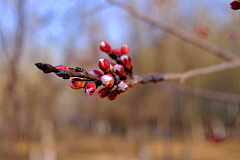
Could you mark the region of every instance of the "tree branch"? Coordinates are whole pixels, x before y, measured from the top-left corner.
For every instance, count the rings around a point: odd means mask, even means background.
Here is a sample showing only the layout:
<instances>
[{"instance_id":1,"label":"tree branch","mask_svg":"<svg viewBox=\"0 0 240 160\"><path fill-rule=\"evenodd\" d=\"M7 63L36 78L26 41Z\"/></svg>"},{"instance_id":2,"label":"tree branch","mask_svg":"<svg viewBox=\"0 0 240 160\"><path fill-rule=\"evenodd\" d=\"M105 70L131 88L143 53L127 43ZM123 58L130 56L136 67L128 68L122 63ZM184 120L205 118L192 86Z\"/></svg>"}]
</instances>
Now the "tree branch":
<instances>
[{"instance_id":1,"label":"tree branch","mask_svg":"<svg viewBox=\"0 0 240 160\"><path fill-rule=\"evenodd\" d=\"M177 73L169 73L161 74L151 75L147 77L141 77L137 75L135 75L134 74L133 79L130 80L130 86L135 86L140 83L144 84L146 83L153 82L155 83L159 81L178 80L179 80L182 85L188 78L199 75L204 75L221 71L234 68L240 67L240 62L236 63L230 62L223 62L219 64L206 67L198 68L186 71L187 72Z\"/></svg>"},{"instance_id":2,"label":"tree branch","mask_svg":"<svg viewBox=\"0 0 240 160\"><path fill-rule=\"evenodd\" d=\"M215 45L210 43L207 41L200 38L196 37L181 29L171 25L163 22L158 19L155 19L145 13L140 12L135 9L130 5L126 3L121 2L114 0L107 0L111 3L123 9L132 14L132 15L145 21L172 34L181 39L194 45L211 52L218 56L227 60L240 60L240 56L236 55L229 51L223 49Z\"/></svg>"},{"instance_id":3,"label":"tree branch","mask_svg":"<svg viewBox=\"0 0 240 160\"><path fill-rule=\"evenodd\" d=\"M240 67L240 63L226 62L222 62L222 63L210 66L200 68L192 69L188 71L181 73L168 73L164 74L164 80L170 80L179 79L181 84L183 84L187 79L192 77L195 76L200 75L204 75L221 71L234 68Z\"/></svg>"},{"instance_id":4,"label":"tree branch","mask_svg":"<svg viewBox=\"0 0 240 160\"><path fill-rule=\"evenodd\" d=\"M63 78L64 79L69 79L71 77L77 77L86 78L98 81L100 81L100 78L96 76L94 76L88 73L85 69L78 67L74 68L76 69L69 70L65 70L59 69L49 64L39 63L35 63L36 66L45 73L49 73L53 72L57 74L58 76Z\"/></svg>"},{"instance_id":5,"label":"tree branch","mask_svg":"<svg viewBox=\"0 0 240 160\"><path fill-rule=\"evenodd\" d=\"M144 84L152 82L157 82L167 80L174 80L179 79L183 81L190 77L197 75L202 75L223 70L238 67L240 67L240 62L238 65L235 63L228 62L224 62L213 66L200 68L187 71L188 72L178 73L170 73L155 75L151 75L147 77L144 78L137 75L133 75L133 79L128 80L128 83L129 87L133 87L140 83ZM176 84L169 82L162 82L157 85L157 87L166 90L170 92L179 93L185 95L197 97L212 100L230 103L238 104L240 100L240 95L220 92L208 90L207 89L195 88L187 86L183 86L178 84ZM77 67L75 69L71 68L69 69L71 70L65 70L59 69L49 64L39 63L34 64L41 70L45 73L49 73L53 72L64 79L68 79L71 77L77 77L86 78L82 80L90 80L101 81L99 77L94 76L88 73L85 69Z\"/></svg>"}]
</instances>

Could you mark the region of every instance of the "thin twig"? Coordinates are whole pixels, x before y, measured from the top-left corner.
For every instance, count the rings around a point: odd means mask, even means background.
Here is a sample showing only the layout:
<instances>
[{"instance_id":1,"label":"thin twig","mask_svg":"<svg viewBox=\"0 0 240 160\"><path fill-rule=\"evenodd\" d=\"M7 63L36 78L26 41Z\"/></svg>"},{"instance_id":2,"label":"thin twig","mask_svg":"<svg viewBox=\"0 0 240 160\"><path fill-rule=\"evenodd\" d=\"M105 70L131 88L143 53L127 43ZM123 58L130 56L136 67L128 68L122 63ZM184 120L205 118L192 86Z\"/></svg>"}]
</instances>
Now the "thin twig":
<instances>
[{"instance_id":1,"label":"thin twig","mask_svg":"<svg viewBox=\"0 0 240 160\"><path fill-rule=\"evenodd\" d=\"M240 60L240 56L236 55L229 51L223 49L215 45L210 43L207 41L192 35L189 33L181 29L171 25L163 22L158 19L153 18L145 13L140 12L135 9L130 5L126 3L114 0L107 0L111 3L125 10L130 13L134 16L143 20L151 24L168 32L178 37L187 42L211 52L218 56L227 60Z\"/></svg>"},{"instance_id":2,"label":"thin twig","mask_svg":"<svg viewBox=\"0 0 240 160\"><path fill-rule=\"evenodd\" d=\"M69 79L71 77L77 77L86 78L98 81L100 81L100 78L96 76L94 76L88 73L85 69L79 67L75 67L77 68L73 70L75 71L65 70L59 69L49 64L39 63L35 63L36 66L45 73L52 73L52 72L57 74L58 76L63 78L64 79Z\"/></svg>"},{"instance_id":3,"label":"thin twig","mask_svg":"<svg viewBox=\"0 0 240 160\"><path fill-rule=\"evenodd\" d=\"M133 79L130 80L130 86L135 86L140 83L144 83L143 84L151 82L157 82L165 80L163 81L179 80L182 85L188 78L189 78L200 75L205 75L229 69L240 67L240 63L226 62L222 62L222 63L206 67L198 68L189 70L185 72L179 73L171 73L159 74L151 75L147 77L141 77L137 75L135 75L134 74Z\"/></svg>"},{"instance_id":4,"label":"thin twig","mask_svg":"<svg viewBox=\"0 0 240 160\"><path fill-rule=\"evenodd\" d=\"M166 80L170 80L179 79L181 84L183 84L188 78L199 75L204 75L221 71L234 68L240 67L240 63L226 62L222 62L222 63L210 66L200 68L192 69L188 71L181 73L167 73L163 75L165 81Z\"/></svg>"}]
</instances>

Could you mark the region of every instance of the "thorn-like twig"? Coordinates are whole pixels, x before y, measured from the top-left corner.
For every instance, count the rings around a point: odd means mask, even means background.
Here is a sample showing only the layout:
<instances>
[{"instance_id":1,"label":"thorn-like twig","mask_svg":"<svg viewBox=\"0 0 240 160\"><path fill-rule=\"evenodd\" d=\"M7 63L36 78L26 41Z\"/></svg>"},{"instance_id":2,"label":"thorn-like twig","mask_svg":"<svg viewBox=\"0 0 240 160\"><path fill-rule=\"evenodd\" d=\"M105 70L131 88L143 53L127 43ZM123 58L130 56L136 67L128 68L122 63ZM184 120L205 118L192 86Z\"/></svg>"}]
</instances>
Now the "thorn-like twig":
<instances>
[{"instance_id":1,"label":"thorn-like twig","mask_svg":"<svg viewBox=\"0 0 240 160\"><path fill-rule=\"evenodd\" d=\"M36 66L45 73L49 73L53 72L57 74L58 76L63 78L64 79L69 79L71 77L78 77L91 79L95 81L100 81L100 78L96 76L94 76L88 73L85 69L78 67L77 66L74 70L76 71L69 70L65 70L59 69L49 64L39 63L35 63Z\"/></svg>"}]
</instances>

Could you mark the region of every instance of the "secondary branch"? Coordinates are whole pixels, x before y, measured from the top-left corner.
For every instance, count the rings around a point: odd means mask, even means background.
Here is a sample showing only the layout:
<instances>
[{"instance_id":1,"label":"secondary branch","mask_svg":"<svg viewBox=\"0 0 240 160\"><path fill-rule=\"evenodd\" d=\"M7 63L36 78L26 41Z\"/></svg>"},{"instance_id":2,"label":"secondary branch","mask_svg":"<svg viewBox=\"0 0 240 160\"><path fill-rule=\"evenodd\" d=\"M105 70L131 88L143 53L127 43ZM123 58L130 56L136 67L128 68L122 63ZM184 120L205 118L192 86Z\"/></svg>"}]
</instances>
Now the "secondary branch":
<instances>
[{"instance_id":1,"label":"secondary branch","mask_svg":"<svg viewBox=\"0 0 240 160\"><path fill-rule=\"evenodd\" d=\"M130 13L134 16L143 20L147 22L172 34L178 37L187 42L211 52L218 56L227 60L236 60L240 61L240 57L237 55L236 55L229 51L223 49L207 41L197 37L179 28L163 22L158 19L153 18L145 13L140 12L135 9L130 5L129 4L114 0L107 0L111 3L125 10Z\"/></svg>"}]
</instances>

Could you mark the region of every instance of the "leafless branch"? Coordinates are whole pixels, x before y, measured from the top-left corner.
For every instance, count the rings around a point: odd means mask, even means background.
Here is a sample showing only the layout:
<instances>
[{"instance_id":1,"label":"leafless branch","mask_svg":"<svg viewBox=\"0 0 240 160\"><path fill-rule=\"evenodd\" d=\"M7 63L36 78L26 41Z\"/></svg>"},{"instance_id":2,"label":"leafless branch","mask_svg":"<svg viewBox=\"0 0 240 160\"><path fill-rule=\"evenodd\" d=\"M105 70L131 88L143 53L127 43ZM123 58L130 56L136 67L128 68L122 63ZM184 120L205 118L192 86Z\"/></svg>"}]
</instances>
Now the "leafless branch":
<instances>
[{"instance_id":1,"label":"leafless branch","mask_svg":"<svg viewBox=\"0 0 240 160\"><path fill-rule=\"evenodd\" d=\"M206 67L198 68L190 70L185 72L179 73L170 73L160 74L150 75L147 77L142 77L138 75L133 75L131 79L129 81L129 87L133 87L140 83L144 84L152 82L157 83L155 82L164 81L179 80L182 85L188 78L199 75L204 75L221 71L234 68L240 67L240 63L224 62L223 62L219 64ZM78 67L75 68L77 69L67 70L63 70L56 68L53 66L49 64L39 63L34 64L41 70L45 73L50 73L52 72L57 73L58 76L63 78L64 79L68 79L71 77L77 77L86 78L98 81L101 79L88 73L85 69Z\"/></svg>"},{"instance_id":2,"label":"leafless branch","mask_svg":"<svg viewBox=\"0 0 240 160\"><path fill-rule=\"evenodd\" d=\"M206 89L189 87L190 86L185 86L178 84L170 82L162 82L157 85L153 85L159 88L165 90L169 92L179 93L184 95L197 97L210 100L224 102L229 103L238 104L240 100L240 95L214 91ZM167 80L171 80L180 79L185 80L190 77L196 75L201 75L219 71L240 66L240 64L237 65L237 64L229 62L224 62L213 66L200 68L187 71L188 72L178 73L170 73L155 75L151 75L145 78L135 75L128 81L129 87L133 87L140 83L144 84L152 82L157 82ZM38 63L34 64L41 70L45 73L55 73L60 77L64 79L68 79L71 77L79 77L84 78L87 80L92 80L99 81L100 86L101 85L100 78L92 75L88 73L85 69L77 67L75 69L71 68L68 68L71 70L65 70L59 69L49 64Z\"/></svg>"},{"instance_id":3,"label":"leafless branch","mask_svg":"<svg viewBox=\"0 0 240 160\"><path fill-rule=\"evenodd\" d=\"M63 78L64 79L69 79L71 77L76 77L87 78L93 80L100 81L100 78L92 75L88 73L85 69L78 67L77 66L74 70L72 67L72 70L65 70L59 69L49 64L39 63L35 63L36 66L45 73L52 73L52 72L57 74L58 76Z\"/></svg>"},{"instance_id":4,"label":"leafless branch","mask_svg":"<svg viewBox=\"0 0 240 160\"><path fill-rule=\"evenodd\" d=\"M151 75L147 77L141 77L137 75L135 75L134 74L133 79L130 80L130 84L131 86L135 86L139 83L143 83L143 84L151 82L167 81L172 80L179 80L182 85L188 78L199 75L204 75L221 71L234 68L240 67L240 63L227 62L223 62L219 64L206 67L198 68L190 70L185 72L179 73L171 73L159 74Z\"/></svg>"},{"instance_id":5,"label":"leafless branch","mask_svg":"<svg viewBox=\"0 0 240 160\"><path fill-rule=\"evenodd\" d=\"M181 29L171 25L163 22L158 19L152 18L151 16L136 10L135 8L130 5L126 3L114 0L107 0L111 3L125 10L130 13L134 16L143 20L151 24L168 32L183 40L192 44L199 47L211 52L218 56L227 60L240 60L240 56L236 55L229 51L223 49L215 45L210 43L207 41L200 38L196 37Z\"/></svg>"},{"instance_id":6,"label":"leafless branch","mask_svg":"<svg viewBox=\"0 0 240 160\"><path fill-rule=\"evenodd\" d=\"M234 68L240 67L240 63L226 62L222 62L222 63L214 65L201 68L198 68L194 69L181 73L168 73L164 74L164 80L170 80L179 79L181 84L185 82L188 78L190 78L194 76L200 75L204 75L221 71Z\"/></svg>"}]
</instances>

